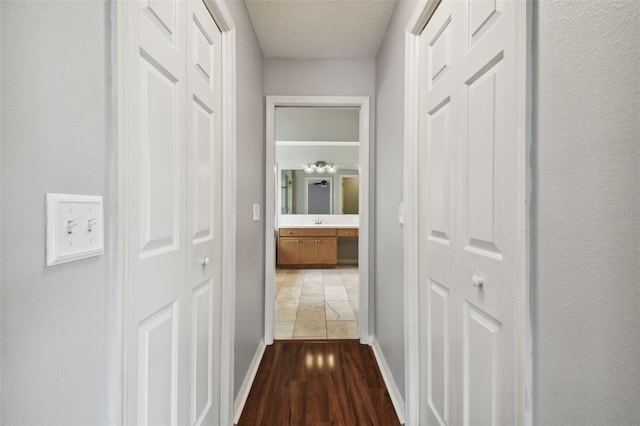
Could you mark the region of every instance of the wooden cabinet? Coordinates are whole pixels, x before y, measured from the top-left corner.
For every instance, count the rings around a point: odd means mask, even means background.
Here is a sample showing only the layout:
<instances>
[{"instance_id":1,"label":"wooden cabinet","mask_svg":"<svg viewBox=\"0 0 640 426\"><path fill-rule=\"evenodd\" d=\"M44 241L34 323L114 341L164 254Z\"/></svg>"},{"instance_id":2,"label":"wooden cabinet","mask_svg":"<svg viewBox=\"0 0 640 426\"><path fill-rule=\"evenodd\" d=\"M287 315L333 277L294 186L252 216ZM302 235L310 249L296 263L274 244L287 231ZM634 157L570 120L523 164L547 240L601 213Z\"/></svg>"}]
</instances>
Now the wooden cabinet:
<instances>
[{"instance_id":1,"label":"wooden cabinet","mask_svg":"<svg viewBox=\"0 0 640 426\"><path fill-rule=\"evenodd\" d=\"M331 266L337 264L337 238L344 236L354 237L358 235L357 229L313 228L283 228L279 230L278 247L278 265L287 266L310 266L314 265Z\"/></svg>"},{"instance_id":2,"label":"wooden cabinet","mask_svg":"<svg viewBox=\"0 0 640 426\"><path fill-rule=\"evenodd\" d=\"M317 264L328 264L332 265L337 264L337 237L330 238L324 237L322 238L318 238L317 249Z\"/></svg>"},{"instance_id":3,"label":"wooden cabinet","mask_svg":"<svg viewBox=\"0 0 640 426\"><path fill-rule=\"evenodd\" d=\"M278 264L283 265L297 265L299 260L299 241L297 237L283 237L279 238L278 251Z\"/></svg>"}]
</instances>

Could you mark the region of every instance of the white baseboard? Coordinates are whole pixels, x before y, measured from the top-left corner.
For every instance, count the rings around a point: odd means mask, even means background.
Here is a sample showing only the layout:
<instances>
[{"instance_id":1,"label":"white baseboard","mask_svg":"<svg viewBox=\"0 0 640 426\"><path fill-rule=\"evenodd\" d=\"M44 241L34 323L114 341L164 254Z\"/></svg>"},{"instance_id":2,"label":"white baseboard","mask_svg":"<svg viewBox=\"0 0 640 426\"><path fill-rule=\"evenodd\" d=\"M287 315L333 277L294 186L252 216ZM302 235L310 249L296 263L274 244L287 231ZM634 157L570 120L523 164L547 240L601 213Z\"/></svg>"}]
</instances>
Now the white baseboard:
<instances>
[{"instance_id":1,"label":"white baseboard","mask_svg":"<svg viewBox=\"0 0 640 426\"><path fill-rule=\"evenodd\" d=\"M373 351L384 381L397 415L400 424L404 424L405 410L405 404L401 393L395 381L380 347L377 339L373 338L371 345Z\"/></svg>"},{"instance_id":2,"label":"white baseboard","mask_svg":"<svg viewBox=\"0 0 640 426\"><path fill-rule=\"evenodd\" d=\"M247 372L239 390L238 395L234 402L234 424L238 423L242 413L244 406L246 402L254 380L266 347L264 340L261 340L257 348Z\"/></svg>"}]
</instances>

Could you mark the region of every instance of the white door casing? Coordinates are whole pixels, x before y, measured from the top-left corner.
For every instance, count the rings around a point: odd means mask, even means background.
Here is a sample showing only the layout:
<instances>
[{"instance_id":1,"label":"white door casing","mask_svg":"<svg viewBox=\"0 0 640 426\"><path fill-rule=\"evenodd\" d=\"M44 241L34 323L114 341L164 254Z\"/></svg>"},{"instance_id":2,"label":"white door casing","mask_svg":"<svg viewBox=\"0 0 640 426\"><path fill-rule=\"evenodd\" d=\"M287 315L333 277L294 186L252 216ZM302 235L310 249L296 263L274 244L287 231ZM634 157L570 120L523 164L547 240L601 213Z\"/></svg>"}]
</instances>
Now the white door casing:
<instances>
[{"instance_id":1,"label":"white door casing","mask_svg":"<svg viewBox=\"0 0 640 426\"><path fill-rule=\"evenodd\" d=\"M418 346L408 346L418 353L419 376L417 408L408 407L407 423L432 425L523 424L527 418L525 405L527 372L525 364L526 316L526 165L526 39L527 7L524 1L504 1L442 0L430 16L424 16L429 4L417 13L416 25L408 31L418 37L412 44L408 39L409 54L417 59L419 96L414 151L418 162L412 169L418 184L413 188L415 220L405 230L418 229L416 260L417 288Z\"/></svg>"},{"instance_id":2,"label":"white door casing","mask_svg":"<svg viewBox=\"0 0 640 426\"><path fill-rule=\"evenodd\" d=\"M123 198L124 257L123 288L123 423L128 424L219 424L220 402L221 255L222 186L221 59L220 32L202 1L149 1L145 2L123 2L127 45L122 57L123 108L127 113L124 129Z\"/></svg>"},{"instance_id":3,"label":"white door casing","mask_svg":"<svg viewBox=\"0 0 640 426\"><path fill-rule=\"evenodd\" d=\"M359 121L359 225L358 268L360 287L359 335L361 343L370 344L371 340L369 318L369 225L373 220L373 211L369 205L370 178L369 129L369 98L356 96L266 96L266 144L265 161L266 165L265 184L265 296L265 320L264 341L268 346L274 342L275 315L275 301L276 235L278 215L277 207L278 187L277 166L275 156L275 111L277 106L342 107L356 107L360 108Z\"/></svg>"}]
</instances>

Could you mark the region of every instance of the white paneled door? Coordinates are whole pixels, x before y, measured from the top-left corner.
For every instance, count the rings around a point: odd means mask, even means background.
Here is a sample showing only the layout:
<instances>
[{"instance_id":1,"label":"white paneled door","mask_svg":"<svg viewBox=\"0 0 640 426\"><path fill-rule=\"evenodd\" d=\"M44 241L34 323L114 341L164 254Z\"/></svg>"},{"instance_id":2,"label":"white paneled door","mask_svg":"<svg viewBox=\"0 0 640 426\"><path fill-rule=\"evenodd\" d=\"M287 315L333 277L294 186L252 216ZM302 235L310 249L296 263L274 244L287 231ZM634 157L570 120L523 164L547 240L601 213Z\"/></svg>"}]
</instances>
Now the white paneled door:
<instances>
[{"instance_id":1,"label":"white paneled door","mask_svg":"<svg viewBox=\"0 0 640 426\"><path fill-rule=\"evenodd\" d=\"M124 422L133 425L219 424L221 289L221 214L222 205L221 144L221 34L202 1L149 0L123 2L128 9L126 28L129 48L125 55L126 128L126 191L125 340Z\"/></svg>"},{"instance_id":2,"label":"white paneled door","mask_svg":"<svg viewBox=\"0 0 640 426\"><path fill-rule=\"evenodd\" d=\"M520 375L518 337L517 287L523 284L521 243L525 240L521 219L524 175L519 147L523 132L518 116L522 111L519 94L525 76L520 65L524 53L518 50L516 32L523 21L525 2L507 1L443 0L420 35L419 175L419 291L421 388L420 419L424 425L511 425L520 424L517 398Z\"/></svg>"}]
</instances>

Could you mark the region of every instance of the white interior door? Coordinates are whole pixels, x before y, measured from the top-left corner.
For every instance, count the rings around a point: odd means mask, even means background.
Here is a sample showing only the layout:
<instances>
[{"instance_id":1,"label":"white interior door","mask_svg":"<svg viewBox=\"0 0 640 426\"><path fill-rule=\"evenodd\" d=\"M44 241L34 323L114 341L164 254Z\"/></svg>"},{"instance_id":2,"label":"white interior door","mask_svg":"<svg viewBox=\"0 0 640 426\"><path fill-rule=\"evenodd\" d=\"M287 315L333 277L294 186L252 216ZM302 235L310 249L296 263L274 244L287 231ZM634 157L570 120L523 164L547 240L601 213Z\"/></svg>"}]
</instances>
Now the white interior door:
<instances>
[{"instance_id":1,"label":"white interior door","mask_svg":"<svg viewBox=\"0 0 640 426\"><path fill-rule=\"evenodd\" d=\"M221 321L222 249L221 229L222 183L222 123L221 34L202 1L188 1L187 34L187 177L188 181L187 194L187 275L189 312L190 354L189 361L190 388L189 425L218 424L219 402Z\"/></svg>"},{"instance_id":2,"label":"white interior door","mask_svg":"<svg viewBox=\"0 0 640 426\"><path fill-rule=\"evenodd\" d=\"M517 50L516 33L525 16L524 2L443 0L420 36L419 209L419 268L422 424L485 425L518 424L517 394L521 366L518 361L522 348L517 347L518 337L516 304L517 286L522 285L524 227L522 226L524 169L516 142L523 141L518 115L522 110L519 90L525 77L520 61L524 53Z\"/></svg>"},{"instance_id":3,"label":"white interior door","mask_svg":"<svg viewBox=\"0 0 640 426\"><path fill-rule=\"evenodd\" d=\"M126 208L125 323L125 370L124 415L127 425L219 424L219 411L221 243L220 239L221 203L220 34L202 1L150 0L125 2L129 45L126 55L126 108L128 112L126 134Z\"/></svg>"}]
</instances>

